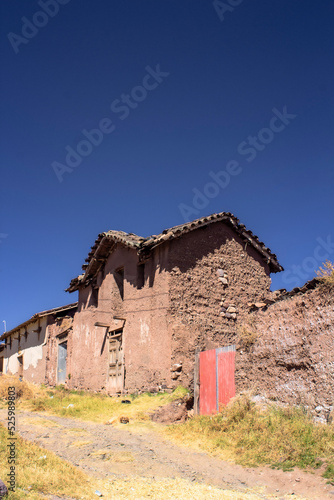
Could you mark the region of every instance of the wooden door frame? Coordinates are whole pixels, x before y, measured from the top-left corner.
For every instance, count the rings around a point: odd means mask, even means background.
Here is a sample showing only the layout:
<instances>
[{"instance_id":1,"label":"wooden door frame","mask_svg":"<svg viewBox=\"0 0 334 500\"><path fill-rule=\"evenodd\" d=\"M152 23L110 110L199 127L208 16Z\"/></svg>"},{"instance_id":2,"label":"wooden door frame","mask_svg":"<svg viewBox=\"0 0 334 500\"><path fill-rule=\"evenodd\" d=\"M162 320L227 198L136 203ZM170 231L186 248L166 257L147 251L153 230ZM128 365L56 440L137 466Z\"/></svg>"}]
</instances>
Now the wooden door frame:
<instances>
[{"instance_id":1,"label":"wooden door frame","mask_svg":"<svg viewBox=\"0 0 334 500\"><path fill-rule=\"evenodd\" d=\"M117 366L118 362L116 362L116 379L119 377L121 378L121 386L120 391L116 391L116 393L123 393L124 389L124 378L125 370L124 365L123 342L123 335L124 331L122 326L122 328L113 329L108 331L108 358L107 363L108 361L107 380L107 389L109 392L110 374L110 363L111 365L110 356L111 358L110 351L110 343L113 339L117 340L118 338L120 341L120 347L118 351L122 353L121 368L121 372L118 376L117 371ZM116 380L116 390L118 385Z\"/></svg>"},{"instance_id":2,"label":"wooden door frame","mask_svg":"<svg viewBox=\"0 0 334 500\"><path fill-rule=\"evenodd\" d=\"M67 361L68 343L68 339L67 335L59 339L58 338L57 349L57 371L56 369L57 376L57 380L56 384L59 385L63 384L59 382L59 347L64 344L66 344L66 359L65 357L66 365L66 370L64 384L66 383L67 377Z\"/></svg>"},{"instance_id":3,"label":"wooden door frame","mask_svg":"<svg viewBox=\"0 0 334 500\"><path fill-rule=\"evenodd\" d=\"M215 411L218 412L221 398L219 387L220 388L219 380L220 382L220 362L222 354L233 353L233 365L234 369L233 376L233 389L234 390L230 391L235 393L235 363L234 359L236 350L236 345L229 345L227 346L203 351L199 351L199 349L196 349L195 354L194 379L194 414L201 414L201 360L202 354L207 353L214 353L214 362L212 366L214 366L215 374L215 382L214 386L210 385L204 387L208 387L212 390L215 389L215 393L216 395L215 399L216 405Z\"/></svg>"}]
</instances>

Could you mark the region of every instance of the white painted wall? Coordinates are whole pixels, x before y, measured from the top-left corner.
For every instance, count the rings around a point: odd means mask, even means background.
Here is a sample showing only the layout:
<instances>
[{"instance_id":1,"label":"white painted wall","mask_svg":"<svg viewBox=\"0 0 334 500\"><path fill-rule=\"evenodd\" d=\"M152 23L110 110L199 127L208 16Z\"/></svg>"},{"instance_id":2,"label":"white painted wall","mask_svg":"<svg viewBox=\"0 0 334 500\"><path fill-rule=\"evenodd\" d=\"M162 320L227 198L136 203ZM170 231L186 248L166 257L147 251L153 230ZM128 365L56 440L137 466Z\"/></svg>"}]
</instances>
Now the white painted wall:
<instances>
[{"instance_id":1,"label":"white painted wall","mask_svg":"<svg viewBox=\"0 0 334 500\"><path fill-rule=\"evenodd\" d=\"M42 317L40 321L41 332L39 333L32 331L38 328L38 321L35 322L28 325L26 330L28 333L26 340L24 336L25 329L23 327L20 331L21 337L20 346L21 348L20 355L23 355L23 370L25 371L31 367L36 368L39 361L43 359L43 343L45 338L47 319L47 317ZM12 339L12 346L10 349L9 343L3 352L4 358L4 373L17 374L19 369L18 355L18 340Z\"/></svg>"}]
</instances>

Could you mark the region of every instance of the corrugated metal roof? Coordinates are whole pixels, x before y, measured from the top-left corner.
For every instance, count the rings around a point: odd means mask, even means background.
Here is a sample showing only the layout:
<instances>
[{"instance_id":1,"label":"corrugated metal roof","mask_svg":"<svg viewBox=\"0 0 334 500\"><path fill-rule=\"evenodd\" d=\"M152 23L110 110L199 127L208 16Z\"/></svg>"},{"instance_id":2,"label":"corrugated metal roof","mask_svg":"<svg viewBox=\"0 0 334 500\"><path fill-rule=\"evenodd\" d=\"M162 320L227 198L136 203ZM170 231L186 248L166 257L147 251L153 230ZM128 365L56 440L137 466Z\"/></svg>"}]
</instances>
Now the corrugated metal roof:
<instances>
[{"instance_id":1,"label":"corrugated metal roof","mask_svg":"<svg viewBox=\"0 0 334 500\"><path fill-rule=\"evenodd\" d=\"M86 262L82 267L85 272L81 275L73 279L66 291L72 292L78 289L81 284L87 285L95 277L116 244L120 243L126 246L137 250L138 255L143 255L148 254L156 247L166 242L182 236L187 233L213 223L221 222L230 227L238 234L243 241L247 242L251 245L262 255L263 259L269 266L271 272L278 272L283 270L277 259L276 255L272 253L258 237L249 230L232 214L228 212L221 212L197 219L191 222L179 225L166 229L159 234L144 238L131 233L126 233L122 231L110 231L99 234L87 257Z\"/></svg>"}]
</instances>

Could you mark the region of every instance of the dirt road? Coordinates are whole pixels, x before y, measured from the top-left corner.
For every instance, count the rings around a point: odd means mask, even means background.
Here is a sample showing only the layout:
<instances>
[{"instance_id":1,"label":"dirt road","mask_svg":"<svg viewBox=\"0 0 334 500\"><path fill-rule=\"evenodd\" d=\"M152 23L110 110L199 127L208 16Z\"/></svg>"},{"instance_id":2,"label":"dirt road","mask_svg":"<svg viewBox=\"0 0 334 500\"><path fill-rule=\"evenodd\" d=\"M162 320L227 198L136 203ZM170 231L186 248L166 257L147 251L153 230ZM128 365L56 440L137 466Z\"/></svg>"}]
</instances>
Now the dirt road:
<instances>
[{"instance_id":1,"label":"dirt road","mask_svg":"<svg viewBox=\"0 0 334 500\"><path fill-rule=\"evenodd\" d=\"M311 500L334 500L334 487L326 484L320 473L310 474L296 469L292 472L284 472L264 467L254 469L241 467L184 447L177 446L164 439L156 433L145 429L133 431L126 425L121 429L105 425L36 413L19 411L18 416L18 432L24 439L33 441L82 469L87 473L99 478L112 477L123 478L132 476L151 477L179 477L220 487L241 490L263 486L266 492L280 499L287 494L294 494ZM5 423L6 415L4 410L0 410L0 420ZM259 498L266 498L259 494Z\"/></svg>"}]
</instances>

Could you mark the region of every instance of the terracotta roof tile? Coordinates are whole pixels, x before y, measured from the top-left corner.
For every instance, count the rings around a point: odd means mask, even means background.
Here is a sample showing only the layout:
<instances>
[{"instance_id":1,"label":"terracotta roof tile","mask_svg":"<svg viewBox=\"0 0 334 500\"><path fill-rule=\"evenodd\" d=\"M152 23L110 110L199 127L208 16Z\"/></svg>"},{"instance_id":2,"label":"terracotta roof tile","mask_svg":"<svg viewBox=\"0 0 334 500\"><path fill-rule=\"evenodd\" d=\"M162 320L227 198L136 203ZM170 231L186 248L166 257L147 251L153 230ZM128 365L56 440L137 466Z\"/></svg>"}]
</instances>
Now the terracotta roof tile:
<instances>
[{"instance_id":1,"label":"terracotta roof tile","mask_svg":"<svg viewBox=\"0 0 334 500\"><path fill-rule=\"evenodd\" d=\"M232 214L228 212L221 212L197 219L188 223L181 224L164 230L159 235L152 235L146 238L141 237L133 233L126 233L122 231L114 231L112 230L99 234L86 259L87 264L83 265L84 274L72 280L67 291L71 292L76 290L82 284L88 285L97 274L106 259L117 243L120 243L124 245L137 250L138 255L145 255L158 246L166 242L179 237L189 232L216 222L222 222L230 227L239 235L242 240L247 241L260 253L272 272L278 272L283 270L278 261L276 255L271 252L258 237L249 230Z\"/></svg>"},{"instance_id":2,"label":"terracotta roof tile","mask_svg":"<svg viewBox=\"0 0 334 500\"><path fill-rule=\"evenodd\" d=\"M63 312L77 308L78 303L76 302L63 306L62 306L48 310L42 311L38 313L36 313L30 318L24 322L20 324L14 328L8 331L1 335L0 340L2 340L9 336L13 333L21 329L22 328L27 326L27 325L36 321L40 318L46 316L52 315L56 315L62 312Z\"/></svg>"}]
</instances>

